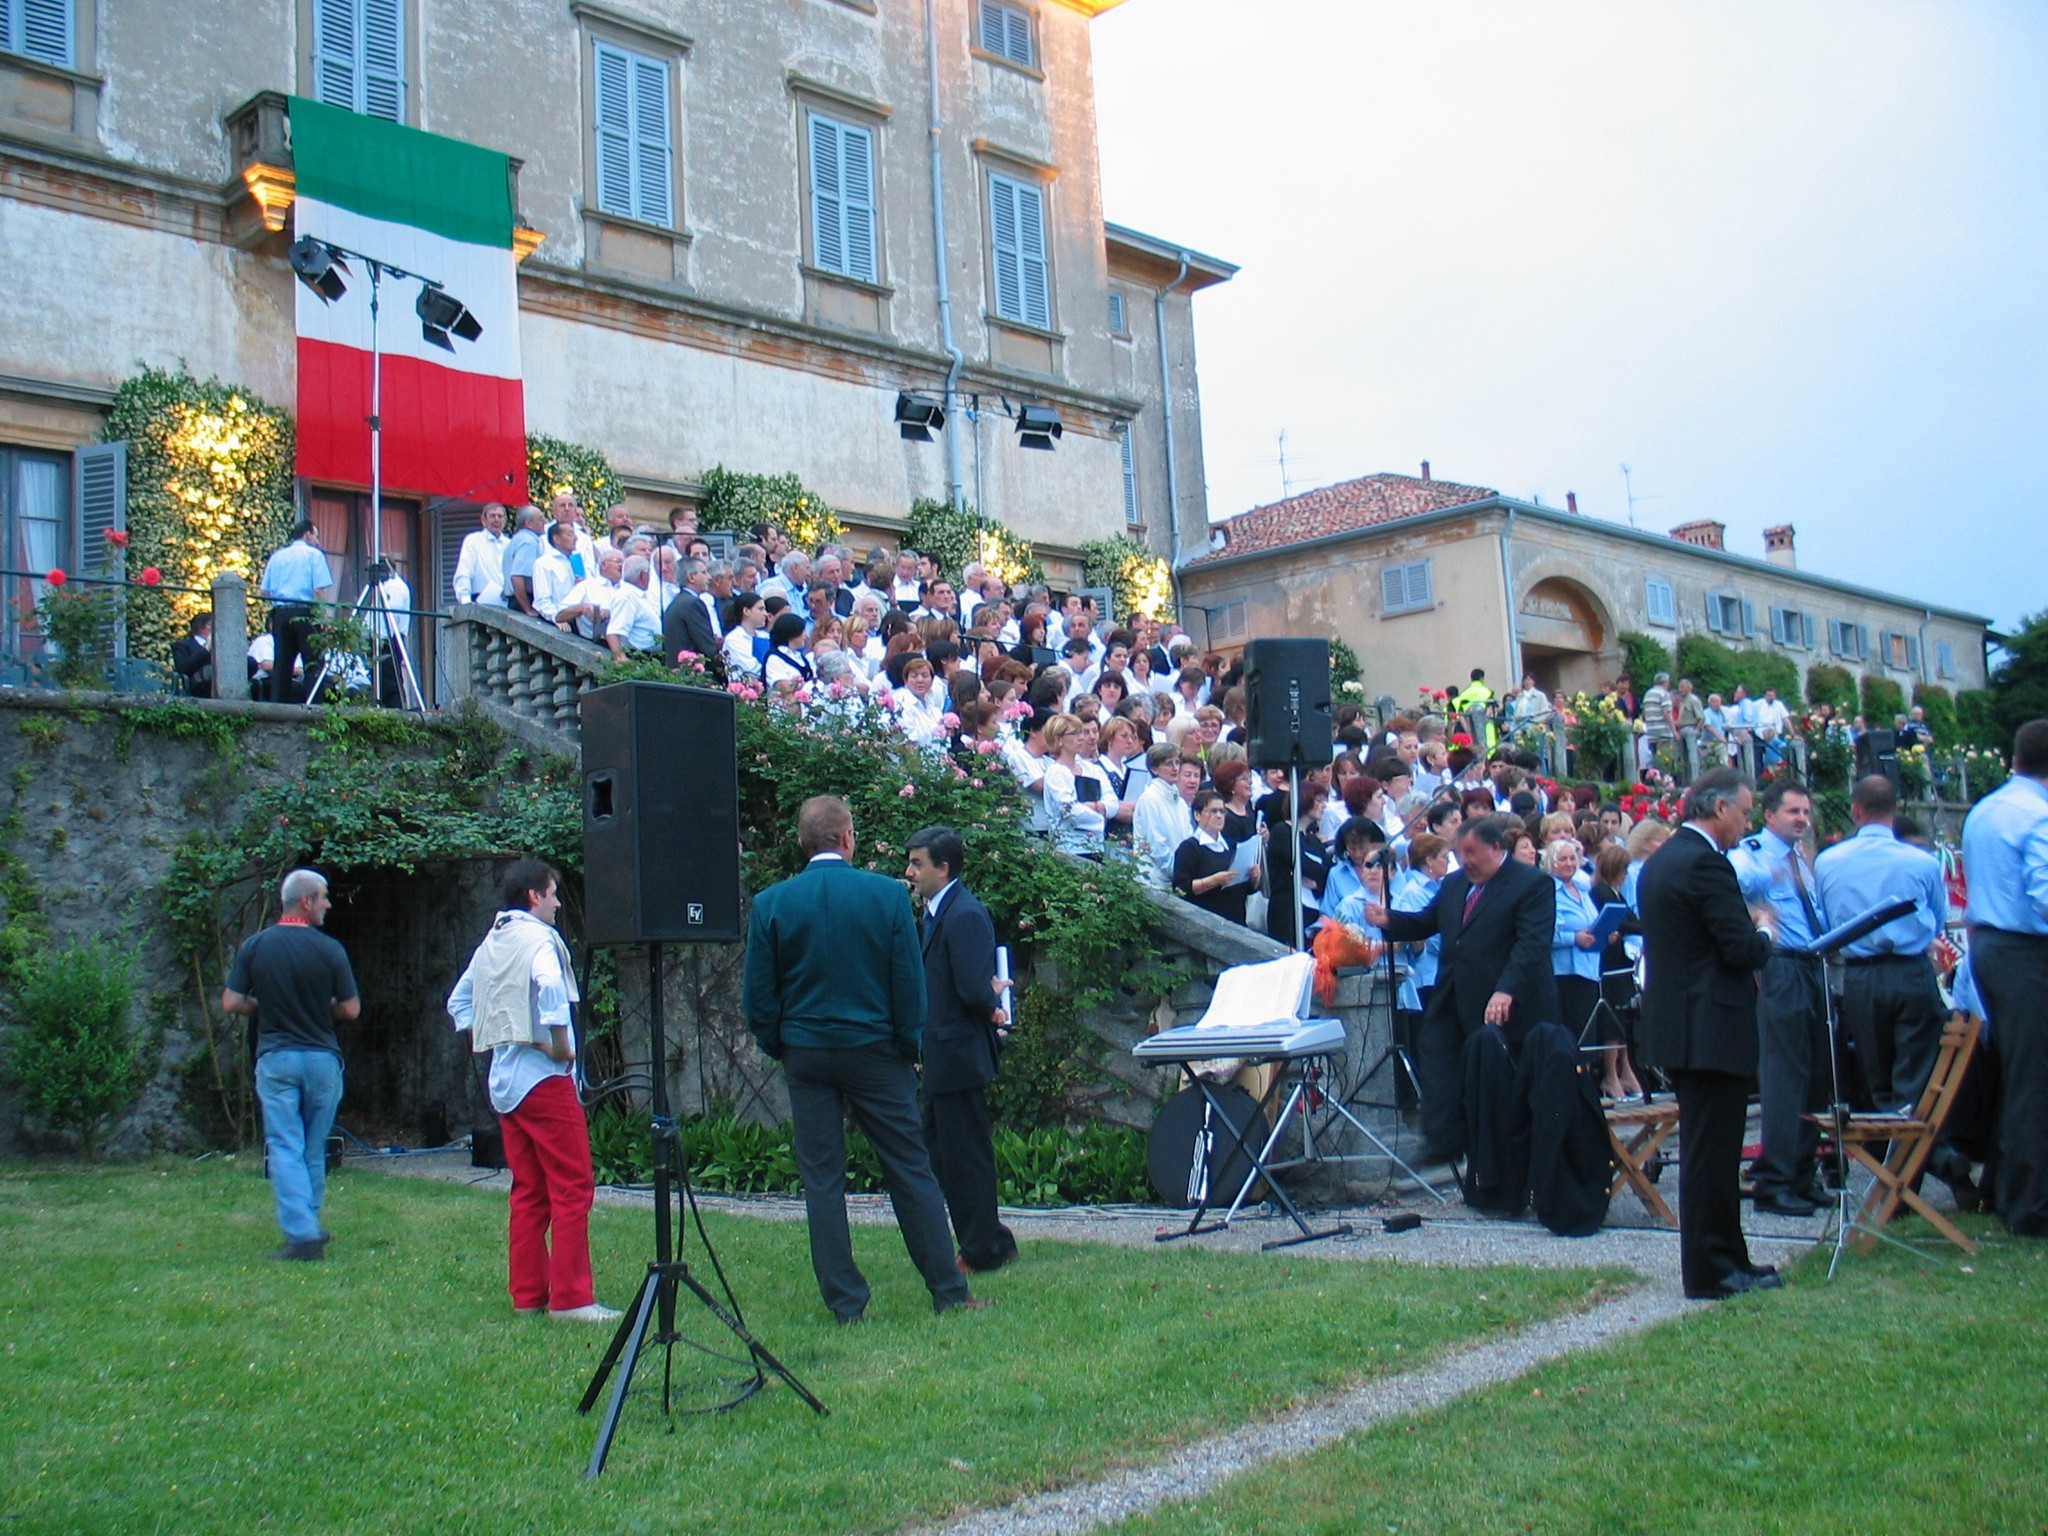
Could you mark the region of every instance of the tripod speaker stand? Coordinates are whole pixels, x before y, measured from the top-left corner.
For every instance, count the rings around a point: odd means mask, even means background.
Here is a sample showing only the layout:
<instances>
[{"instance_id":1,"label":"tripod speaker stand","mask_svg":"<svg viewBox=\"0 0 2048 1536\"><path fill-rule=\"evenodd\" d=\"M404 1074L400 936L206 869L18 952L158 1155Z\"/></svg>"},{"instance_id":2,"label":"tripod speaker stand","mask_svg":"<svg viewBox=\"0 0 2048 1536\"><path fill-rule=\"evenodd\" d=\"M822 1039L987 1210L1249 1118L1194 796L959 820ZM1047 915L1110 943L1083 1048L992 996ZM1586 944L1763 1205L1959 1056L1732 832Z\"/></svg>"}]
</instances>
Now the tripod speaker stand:
<instances>
[{"instance_id":1,"label":"tripod speaker stand","mask_svg":"<svg viewBox=\"0 0 2048 1536\"><path fill-rule=\"evenodd\" d=\"M752 1335L708 1240L704 1244L724 1300L703 1285L680 1256L672 1231L672 1175L694 1215L696 1208L667 1096L660 943L648 947L656 1240L656 1251L634 1301L627 1310L578 1406L585 1415L596 1405L616 1367L617 1374L585 1475L594 1479L602 1473L636 1369L652 1347L663 1351L662 1402L664 1417L672 1415L673 1349L681 1343L714 1359L742 1367L748 1374L731 1397L695 1412L719 1412L737 1406L765 1386L770 1372L781 1379L816 1413L825 1414L828 1408ZM685 1337L676 1329L676 1302L685 1289L747 1349L744 1356L716 1351Z\"/></svg>"}]
</instances>

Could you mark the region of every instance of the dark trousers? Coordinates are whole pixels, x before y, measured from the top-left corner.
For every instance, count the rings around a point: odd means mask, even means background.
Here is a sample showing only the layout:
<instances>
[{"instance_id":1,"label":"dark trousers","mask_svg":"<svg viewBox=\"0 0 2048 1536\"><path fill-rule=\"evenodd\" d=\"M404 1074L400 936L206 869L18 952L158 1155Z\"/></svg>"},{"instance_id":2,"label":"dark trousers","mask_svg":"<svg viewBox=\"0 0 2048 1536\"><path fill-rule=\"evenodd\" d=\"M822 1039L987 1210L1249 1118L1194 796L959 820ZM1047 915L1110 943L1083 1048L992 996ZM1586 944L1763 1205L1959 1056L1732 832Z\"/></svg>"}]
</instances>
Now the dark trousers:
<instances>
[{"instance_id":1,"label":"dark trousers","mask_svg":"<svg viewBox=\"0 0 2048 1536\"><path fill-rule=\"evenodd\" d=\"M1998 1115L2000 1158L1995 1182L1998 1211L2011 1232L2048 1237L2048 938L1973 927L1970 946L1971 968L1984 1002L1997 1049L2003 1089Z\"/></svg>"},{"instance_id":2,"label":"dark trousers","mask_svg":"<svg viewBox=\"0 0 2048 1536\"><path fill-rule=\"evenodd\" d=\"M877 1152L905 1245L939 1310L968 1299L967 1284L955 1265L944 1199L934 1178L920 1127L914 1069L885 1044L843 1049L787 1048L783 1062L791 1103L795 1152L805 1192L813 1268L826 1306L841 1319L861 1316L870 1297L869 1286L854 1260L845 1203L845 1118L849 1111Z\"/></svg>"},{"instance_id":3,"label":"dark trousers","mask_svg":"<svg viewBox=\"0 0 2048 1536\"><path fill-rule=\"evenodd\" d=\"M1443 1008L1433 1013L1426 1007L1414 1041L1414 1058L1422 1101L1421 1116L1424 1161L1452 1160L1464 1155L1473 1129L1468 1126L1464 1098L1464 1050L1469 1037L1456 1011L1456 997L1452 995ZM1512 1018L1502 1033L1512 1059L1519 1059L1520 1045L1530 1026ZM1449 984L1440 981L1431 993L1431 1003Z\"/></svg>"},{"instance_id":4,"label":"dark trousers","mask_svg":"<svg viewBox=\"0 0 2048 1536\"><path fill-rule=\"evenodd\" d=\"M1682 1284L1687 1295L1698 1295L1716 1289L1730 1274L1751 1268L1740 1217L1740 1161L1746 1125L1749 1079L1708 1071L1673 1070L1679 1110L1679 1205Z\"/></svg>"},{"instance_id":5,"label":"dark trousers","mask_svg":"<svg viewBox=\"0 0 2048 1536\"><path fill-rule=\"evenodd\" d=\"M1840 1013L1844 1034L1853 1045L1875 1108L1886 1111L1916 1105L1933 1071L1947 1017L1930 960L1925 956L1894 955L1847 962Z\"/></svg>"},{"instance_id":6,"label":"dark trousers","mask_svg":"<svg viewBox=\"0 0 2048 1536\"><path fill-rule=\"evenodd\" d=\"M277 604L272 607L269 628L274 644L274 657L270 680L270 701L275 702L299 702L302 686L294 681L295 667L303 661L310 661L307 646L314 620L314 610L306 604Z\"/></svg>"},{"instance_id":7,"label":"dark trousers","mask_svg":"<svg viewBox=\"0 0 2048 1536\"><path fill-rule=\"evenodd\" d=\"M1807 1117L1829 1106L1832 1075L1826 1027L1825 977L1819 961L1774 953L1765 968L1759 1007L1760 1043L1759 1085L1762 1151L1752 1167L1752 1181L1759 1193L1808 1189L1815 1181L1819 1123Z\"/></svg>"},{"instance_id":8,"label":"dark trousers","mask_svg":"<svg viewBox=\"0 0 2048 1536\"><path fill-rule=\"evenodd\" d=\"M1013 1233L999 1221L998 1186L992 1140L992 1123L984 1087L926 1095L923 1110L923 1132L933 1171L944 1197L962 1259L974 1270L993 1270L1014 1259L1018 1249Z\"/></svg>"}]
</instances>

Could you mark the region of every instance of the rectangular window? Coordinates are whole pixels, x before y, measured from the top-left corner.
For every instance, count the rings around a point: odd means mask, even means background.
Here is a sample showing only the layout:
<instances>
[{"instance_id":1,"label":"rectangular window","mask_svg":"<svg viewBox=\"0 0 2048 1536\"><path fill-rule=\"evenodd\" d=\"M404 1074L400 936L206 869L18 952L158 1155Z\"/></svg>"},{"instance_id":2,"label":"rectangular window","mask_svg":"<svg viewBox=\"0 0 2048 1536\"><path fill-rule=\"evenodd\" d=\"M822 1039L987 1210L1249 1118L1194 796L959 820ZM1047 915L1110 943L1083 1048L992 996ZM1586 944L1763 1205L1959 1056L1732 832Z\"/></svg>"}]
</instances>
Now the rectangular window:
<instances>
[{"instance_id":1,"label":"rectangular window","mask_svg":"<svg viewBox=\"0 0 2048 1536\"><path fill-rule=\"evenodd\" d=\"M1028 69L1036 66L1031 14L1021 7L998 0L979 0L978 37L981 50Z\"/></svg>"},{"instance_id":2,"label":"rectangular window","mask_svg":"<svg viewBox=\"0 0 2048 1536\"><path fill-rule=\"evenodd\" d=\"M21 55L60 67L71 68L74 64L74 22L72 0L0 0L0 51Z\"/></svg>"},{"instance_id":3,"label":"rectangular window","mask_svg":"<svg viewBox=\"0 0 2048 1536\"><path fill-rule=\"evenodd\" d=\"M670 126L670 75L668 61L629 51L608 42L594 41L595 113L598 210L665 228L673 227L673 153Z\"/></svg>"},{"instance_id":4,"label":"rectangular window","mask_svg":"<svg viewBox=\"0 0 2048 1536\"><path fill-rule=\"evenodd\" d=\"M403 0L312 0L314 97L325 104L396 122L405 121L404 30Z\"/></svg>"},{"instance_id":5,"label":"rectangular window","mask_svg":"<svg viewBox=\"0 0 2048 1536\"><path fill-rule=\"evenodd\" d=\"M1753 606L1732 594L1714 593L1705 598L1708 629L1714 633L1742 636L1754 633Z\"/></svg>"},{"instance_id":6,"label":"rectangular window","mask_svg":"<svg viewBox=\"0 0 2048 1536\"><path fill-rule=\"evenodd\" d=\"M1248 606L1246 600L1237 600L1226 604L1217 611L1215 630L1212 641L1218 644L1244 640L1248 631Z\"/></svg>"},{"instance_id":7,"label":"rectangular window","mask_svg":"<svg viewBox=\"0 0 2048 1536\"><path fill-rule=\"evenodd\" d=\"M873 164L873 136L871 130L813 113L809 114L810 178L813 263L818 269L867 282L878 282Z\"/></svg>"},{"instance_id":8,"label":"rectangular window","mask_svg":"<svg viewBox=\"0 0 2048 1536\"><path fill-rule=\"evenodd\" d=\"M1900 632L1885 632L1880 635L1881 658L1885 667L1901 670L1913 670L1917 668L1918 643L1916 638Z\"/></svg>"},{"instance_id":9,"label":"rectangular window","mask_svg":"<svg viewBox=\"0 0 2048 1536\"><path fill-rule=\"evenodd\" d=\"M1829 624L1830 648L1837 657L1858 661L1867 659L1869 651L1868 634L1865 628L1846 621L1831 620Z\"/></svg>"},{"instance_id":10,"label":"rectangular window","mask_svg":"<svg viewBox=\"0 0 2048 1536\"><path fill-rule=\"evenodd\" d=\"M1661 627L1676 628L1677 618L1674 587L1670 581L1654 577L1648 577L1645 584L1647 619L1650 624Z\"/></svg>"},{"instance_id":11,"label":"rectangular window","mask_svg":"<svg viewBox=\"0 0 2048 1536\"><path fill-rule=\"evenodd\" d=\"M1793 609L1774 606L1770 610L1772 637L1774 641L1789 648L1800 649L1813 649L1814 621L1812 616Z\"/></svg>"},{"instance_id":12,"label":"rectangular window","mask_svg":"<svg viewBox=\"0 0 2048 1536\"><path fill-rule=\"evenodd\" d=\"M1120 451L1126 524L1136 524L1142 521L1139 508L1132 429L1130 423L1122 423L1116 428Z\"/></svg>"},{"instance_id":13,"label":"rectangular window","mask_svg":"<svg viewBox=\"0 0 2048 1536\"><path fill-rule=\"evenodd\" d=\"M1953 643L1938 641L1935 644L1935 667L1937 675L1943 679L1953 679L1957 675Z\"/></svg>"},{"instance_id":14,"label":"rectangular window","mask_svg":"<svg viewBox=\"0 0 2048 1536\"><path fill-rule=\"evenodd\" d=\"M73 551L75 535L72 518L72 466L67 455L0 448L0 528L5 540L5 567L16 571L41 573L61 568L76 569ZM25 655L39 646L35 603L49 588L40 578L8 576L0 579L0 650Z\"/></svg>"},{"instance_id":15,"label":"rectangular window","mask_svg":"<svg viewBox=\"0 0 2048 1536\"><path fill-rule=\"evenodd\" d=\"M1434 606L1431 560L1423 560L1383 567L1382 574L1383 615L1391 615L1428 609Z\"/></svg>"},{"instance_id":16,"label":"rectangular window","mask_svg":"<svg viewBox=\"0 0 2048 1536\"><path fill-rule=\"evenodd\" d=\"M989 175L995 275L995 312L998 318L1046 329L1051 327L1042 189L994 172Z\"/></svg>"},{"instance_id":17,"label":"rectangular window","mask_svg":"<svg viewBox=\"0 0 2048 1536\"><path fill-rule=\"evenodd\" d=\"M1109 294L1109 323L1112 334L1120 336L1128 334L1126 303L1125 297L1121 292L1113 291Z\"/></svg>"}]
</instances>

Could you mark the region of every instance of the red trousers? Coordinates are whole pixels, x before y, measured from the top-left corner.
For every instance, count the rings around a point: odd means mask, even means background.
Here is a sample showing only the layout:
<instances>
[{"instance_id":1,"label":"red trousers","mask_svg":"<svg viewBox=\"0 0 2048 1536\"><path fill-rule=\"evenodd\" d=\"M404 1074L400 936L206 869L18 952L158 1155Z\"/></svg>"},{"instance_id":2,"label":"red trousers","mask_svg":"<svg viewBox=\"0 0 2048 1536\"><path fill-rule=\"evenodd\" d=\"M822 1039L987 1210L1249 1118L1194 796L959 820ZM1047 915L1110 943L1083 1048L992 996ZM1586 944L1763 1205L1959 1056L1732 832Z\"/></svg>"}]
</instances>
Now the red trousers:
<instances>
[{"instance_id":1,"label":"red trousers","mask_svg":"<svg viewBox=\"0 0 2048 1536\"><path fill-rule=\"evenodd\" d=\"M557 1074L536 1085L513 1111L500 1117L506 1160L512 1174L509 1220L509 1288L514 1307L566 1310L588 1305L595 1299L587 1232L594 1191L586 1118L571 1077Z\"/></svg>"}]
</instances>

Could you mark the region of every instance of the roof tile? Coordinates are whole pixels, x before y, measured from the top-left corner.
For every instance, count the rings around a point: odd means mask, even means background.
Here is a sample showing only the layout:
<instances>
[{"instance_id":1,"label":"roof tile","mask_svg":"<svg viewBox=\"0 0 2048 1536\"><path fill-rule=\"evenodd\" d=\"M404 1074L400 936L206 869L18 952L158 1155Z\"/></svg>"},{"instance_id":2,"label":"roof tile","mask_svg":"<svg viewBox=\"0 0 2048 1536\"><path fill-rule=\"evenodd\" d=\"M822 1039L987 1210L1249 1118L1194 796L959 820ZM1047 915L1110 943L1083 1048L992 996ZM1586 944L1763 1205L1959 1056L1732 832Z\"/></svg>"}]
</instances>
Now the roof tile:
<instances>
[{"instance_id":1,"label":"roof tile","mask_svg":"<svg viewBox=\"0 0 2048 1536\"><path fill-rule=\"evenodd\" d=\"M1215 525L1226 534L1225 549L1196 558L1191 564L1276 549L1318 538L1389 523L1414 516L1486 500L1499 494L1493 489L1438 480L1383 473L1340 482L1251 510Z\"/></svg>"}]
</instances>

